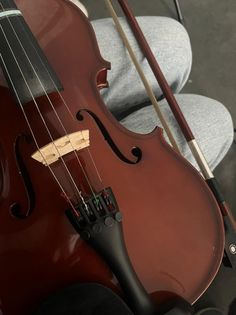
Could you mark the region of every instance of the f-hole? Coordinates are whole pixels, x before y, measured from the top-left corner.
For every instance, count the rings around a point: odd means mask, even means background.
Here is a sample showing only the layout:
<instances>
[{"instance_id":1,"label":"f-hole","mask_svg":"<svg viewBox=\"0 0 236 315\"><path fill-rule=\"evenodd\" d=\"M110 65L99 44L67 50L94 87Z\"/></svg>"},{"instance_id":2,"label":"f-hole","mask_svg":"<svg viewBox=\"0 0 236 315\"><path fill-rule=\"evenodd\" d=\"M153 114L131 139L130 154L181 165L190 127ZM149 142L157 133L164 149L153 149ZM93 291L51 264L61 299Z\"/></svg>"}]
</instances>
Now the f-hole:
<instances>
[{"instance_id":1,"label":"f-hole","mask_svg":"<svg viewBox=\"0 0 236 315\"><path fill-rule=\"evenodd\" d=\"M113 151L121 161L122 161L129 164L135 164L139 163L142 157L142 153L141 149L137 147L133 147L131 150L132 155L135 157L135 160L133 161L129 159L123 154L115 143L107 130L99 118L91 111L84 109L78 112L76 116L79 121L82 121L84 118L82 114L82 111L84 111L88 113L94 120L99 128L105 139Z\"/></svg>"},{"instance_id":2,"label":"f-hole","mask_svg":"<svg viewBox=\"0 0 236 315\"><path fill-rule=\"evenodd\" d=\"M20 219L24 219L30 216L35 206L35 195L30 177L22 156L21 151L20 145L22 141L29 143L31 142L31 139L25 135L21 134L17 136L17 137L14 144L14 149L16 162L19 173L22 179L26 194L28 203L27 209L22 209L21 205L18 203L13 203L10 207L10 212L13 217Z\"/></svg>"}]
</instances>

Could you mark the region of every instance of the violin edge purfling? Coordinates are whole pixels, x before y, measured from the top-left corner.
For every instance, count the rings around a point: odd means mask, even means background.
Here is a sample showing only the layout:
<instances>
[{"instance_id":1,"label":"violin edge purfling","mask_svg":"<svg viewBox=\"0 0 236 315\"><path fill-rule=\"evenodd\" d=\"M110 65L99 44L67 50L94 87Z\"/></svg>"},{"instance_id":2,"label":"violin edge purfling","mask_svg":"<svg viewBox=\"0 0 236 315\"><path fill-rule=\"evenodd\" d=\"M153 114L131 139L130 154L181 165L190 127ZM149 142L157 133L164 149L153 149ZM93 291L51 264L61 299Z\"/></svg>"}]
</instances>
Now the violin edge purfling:
<instances>
[{"instance_id":1,"label":"violin edge purfling","mask_svg":"<svg viewBox=\"0 0 236 315\"><path fill-rule=\"evenodd\" d=\"M231 248L236 248L236 222L234 217L221 192L219 185L208 164L201 149L198 144L191 130L169 85L161 70L155 57L131 9L128 4L128 0L118 0L119 3L126 17L140 48L147 60L157 80L157 82L160 86L174 116L182 132L197 163L207 183L218 203L221 210L225 226L226 239L225 246L225 254L227 258L224 261L228 267L236 269L236 258L235 251L232 251Z\"/></svg>"},{"instance_id":2,"label":"violin edge purfling","mask_svg":"<svg viewBox=\"0 0 236 315\"><path fill-rule=\"evenodd\" d=\"M82 196L76 195L84 207L88 198L93 196L85 177L87 176L95 196L106 187L111 187L123 216L123 231L127 251L136 273L146 291L158 305L176 294L192 303L201 296L213 279L219 268L222 257L224 240L222 219L217 205L204 181L193 167L175 152L164 140L159 129L150 135L138 135L123 129L107 110L98 92L97 75L109 65L100 55L93 30L85 16L72 5L61 0L40 0L33 3L29 0L15 1L19 6L51 65L63 85L62 99L59 93L53 93L49 95L55 109L69 134L83 130L90 130L90 149L81 150L77 153L83 167L79 167L73 152L65 157L65 162L76 182ZM13 199L22 201L22 186L12 153L9 149L18 133L31 133L18 107L7 90L0 87L1 100L6 106L0 106L0 114L6 122L0 126L1 143L8 160L7 172L3 175L5 183L10 183L10 189L4 196L0 209L0 243L1 269L6 271L0 277L0 298L2 302L1 308L4 315L22 315L31 314L48 294L76 282L99 282L120 293L120 287L107 265L92 248L83 241L68 221L64 213L69 204L50 174L50 169L32 158L35 147L30 153L23 147L22 152L35 191L36 201L34 210L30 216L23 220L18 220L9 215L7 206ZM46 96L35 99L54 140L49 138L33 102L24 105L23 109L29 117L40 148L63 137L63 131ZM139 163L128 163L117 157L89 111L93 113L100 120L119 150L129 158L133 158L132 148L140 148L142 155ZM53 163L53 170L59 172L58 179L68 188L69 179L65 175L62 160ZM76 114L83 109L83 120L77 120ZM188 184L183 195L182 187L187 180ZM11 129L7 122L11 116ZM36 18L32 11L32 6L37 14ZM176 180L170 179L173 173ZM188 269L184 266L188 260Z\"/></svg>"}]
</instances>

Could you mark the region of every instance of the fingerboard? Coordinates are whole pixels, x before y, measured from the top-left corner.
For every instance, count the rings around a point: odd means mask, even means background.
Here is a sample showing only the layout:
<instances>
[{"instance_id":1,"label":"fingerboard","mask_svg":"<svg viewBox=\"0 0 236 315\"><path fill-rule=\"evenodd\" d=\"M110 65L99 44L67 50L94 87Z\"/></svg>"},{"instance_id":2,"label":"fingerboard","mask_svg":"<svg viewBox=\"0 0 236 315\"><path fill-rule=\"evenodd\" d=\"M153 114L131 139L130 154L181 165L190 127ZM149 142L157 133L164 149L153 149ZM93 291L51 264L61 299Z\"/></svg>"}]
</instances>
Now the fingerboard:
<instances>
[{"instance_id":1,"label":"fingerboard","mask_svg":"<svg viewBox=\"0 0 236 315\"><path fill-rule=\"evenodd\" d=\"M57 90L62 90L63 88L61 83L55 72L50 65L47 59L19 10L13 0L0 0L0 64L11 91L18 103L24 104L40 96L51 93Z\"/></svg>"}]
</instances>

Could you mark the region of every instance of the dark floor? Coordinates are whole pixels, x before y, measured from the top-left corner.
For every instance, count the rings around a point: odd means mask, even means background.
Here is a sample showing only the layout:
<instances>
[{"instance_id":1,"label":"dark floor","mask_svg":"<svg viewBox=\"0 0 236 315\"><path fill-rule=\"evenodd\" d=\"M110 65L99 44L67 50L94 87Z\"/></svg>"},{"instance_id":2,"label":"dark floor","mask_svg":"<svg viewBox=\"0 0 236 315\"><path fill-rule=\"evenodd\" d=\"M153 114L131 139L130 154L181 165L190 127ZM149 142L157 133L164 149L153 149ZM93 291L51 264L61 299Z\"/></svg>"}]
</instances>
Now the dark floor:
<instances>
[{"instance_id":1,"label":"dark floor","mask_svg":"<svg viewBox=\"0 0 236 315\"><path fill-rule=\"evenodd\" d=\"M230 110L235 126L236 124L236 57L236 0L179 0L181 5L187 29L191 39L194 58L193 69L189 81L184 90L186 92L205 95L216 99L222 102ZM201 305L214 305L219 307L227 314L228 305L236 295L236 272L221 266L220 272L208 291L198 303L196 307L201 307ZM236 144L234 144L227 156L215 172L216 177L220 183L227 200L236 216L236 196L235 192L236 182ZM176 11L172 0L130 0L129 2L134 10L136 15L159 15L176 17ZM102 1L86 0L85 3L89 11L91 19L95 19L109 16Z\"/></svg>"}]
</instances>

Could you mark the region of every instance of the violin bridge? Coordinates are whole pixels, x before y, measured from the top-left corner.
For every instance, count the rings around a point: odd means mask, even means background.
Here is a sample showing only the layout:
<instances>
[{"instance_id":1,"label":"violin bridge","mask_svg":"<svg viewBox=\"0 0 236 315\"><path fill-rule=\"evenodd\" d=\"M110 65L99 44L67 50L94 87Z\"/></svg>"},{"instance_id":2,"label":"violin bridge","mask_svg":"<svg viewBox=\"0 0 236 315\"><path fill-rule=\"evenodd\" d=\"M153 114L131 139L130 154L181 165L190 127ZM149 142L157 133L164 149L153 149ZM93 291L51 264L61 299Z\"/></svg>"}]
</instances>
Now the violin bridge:
<instances>
[{"instance_id":1,"label":"violin bridge","mask_svg":"<svg viewBox=\"0 0 236 315\"><path fill-rule=\"evenodd\" d=\"M82 130L84 131L79 131L65 136L53 141L40 149L34 153L33 153L31 157L46 166L48 166L54 163L67 154L68 154L74 151L78 151L83 149L87 147L89 147L90 143L89 136L89 130Z\"/></svg>"}]
</instances>

